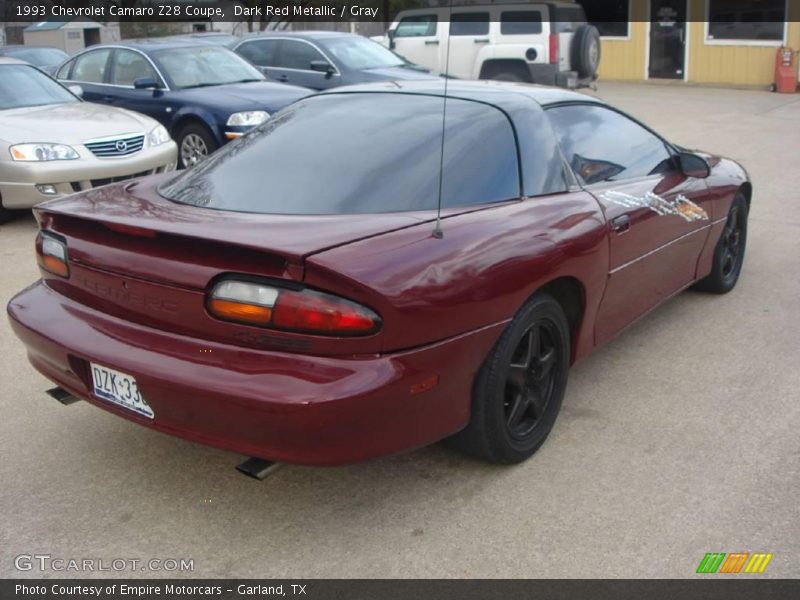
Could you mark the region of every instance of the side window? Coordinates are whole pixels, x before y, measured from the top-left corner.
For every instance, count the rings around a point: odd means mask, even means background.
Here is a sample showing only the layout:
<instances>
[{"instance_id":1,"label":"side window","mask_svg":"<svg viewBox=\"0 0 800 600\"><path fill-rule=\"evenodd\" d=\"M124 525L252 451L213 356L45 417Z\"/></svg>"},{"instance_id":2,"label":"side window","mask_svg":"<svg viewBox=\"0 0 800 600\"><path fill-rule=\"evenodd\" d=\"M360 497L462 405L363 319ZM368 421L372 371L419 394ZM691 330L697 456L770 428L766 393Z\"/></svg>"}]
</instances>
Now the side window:
<instances>
[{"instance_id":1,"label":"side window","mask_svg":"<svg viewBox=\"0 0 800 600\"><path fill-rule=\"evenodd\" d=\"M108 61L111 51L110 49L99 49L101 50L92 51L77 57L70 79L78 82L95 83L103 83L107 71Z\"/></svg>"},{"instance_id":2,"label":"side window","mask_svg":"<svg viewBox=\"0 0 800 600\"><path fill-rule=\"evenodd\" d=\"M562 150L576 175L585 185L607 180L624 180L668 171L672 165L671 157L663 141L645 128L623 115L605 107L594 105L570 105L548 109L546 113L550 119Z\"/></svg>"},{"instance_id":3,"label":"side window","mask_svg":"<svg viewBox=\"0 0 800 600\"><path fill-rule=\"evenodd\" d=\"M236 50L238 54L255 65L263 67L271 67L276 66L276 51L279 41L276 39L260 40L247 42L243 44Z\"/></svg>"},{"instance_id":4,"label":"side window","mask_svg":"<svg viewBox=\"0 0 800 600\"><path fill-rule=\"evenodd\" d=\"M474 13L454 13L451 18L450 31L450 36L461 36L484 35L489 33L489 12L476 12Z\"/></svg>"},{"instance_id":5,"label":"side window","mask_svg":"<svg viewBox=\"0 0 800 600\"><path fill-rule=\"evenodd\" d=\"M503 11L501 14L501 35L515 35L538 34L542 34L542 17L540 12L536 11Z\"/></svg>"},{"instance_id":6,"label":"side window","mask_svg":"<svg viewBox=\"0 0 800 600\"><path fill-rule=\"evenodd\" d=\"M56 79L63 80L68 79L69 72L73 65L75 61L71 60L61 66L58 71L56 75Z\"/></svg>"},{"instance_id":7,"label":"side window","mask_svg":"<svg viewBox=\"0 0 800 600\"><path fill-rule=\"evenodd\" d=\"M278 67L301 70L310 70L310 62L318 60L326 60L324 56L311 45L305 42L284 39L282 42Z\"/></svg>"},{"instance_id":8,"label":"side window","mask_svg":"<svg viewBox=\"0 0 800 600\"><path fill-rule=\"evenodd\" d=\"M407 17L401 20L395 30L395 38L404 37L413 37L432 36L436 35L437 29L437 19L436 15L418 15Z\"/></svg>"},{"instance_id":9,"label":"side window","mask_svg":"<svg viewBox=\"0 0 800 600\"><path fill-rule=\"evenodd\" d=\"M150 77L157 81L160 80L152 66L144 56L137 52L130 50L120 50L116 51L113 61L113 68L112 72L111 83L116 85L133 86L135 80L144 77Z\"/></svg>"}]
</instances>

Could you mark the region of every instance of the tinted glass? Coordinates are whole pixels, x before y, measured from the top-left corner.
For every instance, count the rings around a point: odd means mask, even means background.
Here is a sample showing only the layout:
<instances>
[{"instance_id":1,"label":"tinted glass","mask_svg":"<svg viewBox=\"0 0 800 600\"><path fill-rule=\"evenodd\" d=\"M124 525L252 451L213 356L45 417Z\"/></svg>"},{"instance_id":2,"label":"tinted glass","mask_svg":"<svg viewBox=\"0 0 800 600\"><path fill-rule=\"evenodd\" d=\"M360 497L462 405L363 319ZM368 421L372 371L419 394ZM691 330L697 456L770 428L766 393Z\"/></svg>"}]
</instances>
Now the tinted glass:
<instances>
[{"instance_id":1,"label":"tinted glass","mask_svg":"<svg viewBox=\"0 0 800 600\"><path fill-rule=\"evenodd\" d=\"M599 106L575 105L549 109L547 112L561 147L574 172L583 183L590 184L606 180L619 180L639 177L668 170L671 165L670 156L662 140L632 120L612 110Z\"/></svg>"},{"instance_id":2,"label":"tinted glass","mask_svg":"<svg viewBox=\"0 0 800 600\"><path fill-rule=\"evenodd\" d=\"M71 75L70 79L76 81L90 83L103 83L105 78L110 53L111 49L103 49L86 53L77 58Z\"/></svg>"},{"instance_id":3,"label":"tinted glass","mask_svg":"<svg viewBox=\"0 0 800 600\"><path fill-rule=\"evenodd\" d=\"M410 16L401 20L395 31L395 37L407 37L430 36L435 36L437 29L437 17L434 15L420 15L418 16Z\"/></svg>"},{"instance_id":4,"label":"tinted glass","mask_svg":"<svg viewBox=\"0 0 800 600\"><path fill-rule=\"evenodd\" d=\"M325 57L311 45L305 42L290 40L282 40L278 67L302 70L310 70L310 63L313 61L326 61Z\"/></svg>"},{"instance_id":5,"label":"tinted glass","mask_svg":"<svg viewBox=\"0 0 800 600\"><path fill-rule=\"evenodd\" d=\"M455 36L480 35L488 34L489 30L489 14L483 12L479 13L456 13L451 16L450 35Z\"/></svg>"},{"instance_id":6,"label":"tinted glass","mask_svg":"<svg viewBox=\"0 0 800 600\"><path fill-rule=\"evenodd\" d=\"M765 40L778 41L783 40L786 0L761 0L757 3L732 3L728 0L709 0L708 13L709 17L708 30L708 39L735 40Z\"/></svg>"},{"instance_id":7,"label":"tinted glass","mask_svg":"<svg viewBox=\"0 0 800 600\"><path fill-rule=\"evenodd\" d=\"M573 7L569 6L559 6L553 7L552 17L553 21L551 26L554 33L574 32L582 25L586 23L586 17L583 8L578 5Z\"/></svg>"},{"instance_id":8,"label":"tinted glass","mask_svg":"<svg viewBox=\"0 0 800 600\"><path fill-rule=\"evenodd\" d=\"M248 42L243 44L237 48L236 52L240 55L254 64L267 67L276 65L276 52L279 40L271 39L267 40L261 40Z\"/></svg>"},{"instance_id":9,"label":"tinted glass","mask_svg":"<svg viewBox=\"0 0 800 600\"><path fill-rule=\"evenodd\" d=\"M7 51L6 55L25 61L36 66L47 66L59 64L68 58L67 53L55 48L21 48Z\"/></svg>"},{"instance_id":10,"label":"tinted glass","mask_svg":"<svg viewBox=\"0 0 800 600\"><path fill-rule=\"evenodd\" d=\"M187 47L166 49L157 51L151 54L159 64L166 76L172 80L174 86L180 88L187 88L220 85L245 81L260 81L264 79L263 75L256 69L235 53L227 49L217 46L189 46Z\"/></svg>"},{"instance_id":11,"label":"tinted glass","mask_svg":"<svg viewBox=\"0 0 800 600\"><path fill-rule=\"evenodd\" d=\"M33 67L24 65L0 65L0 110L21 107L78 102L79 100L59 84Z\"/></svg>"},{"instance_id":12,"label":"tinted glass","mask_svg":"<svg viewBox=\"0 0 800 600\"><path fill-rule=\"evenodd\" d=\"M263 213L298 214L348 214L433 209L437 206L442 138L442 97L436 96L373 93L322 95L293 104L254 131L229 144L161 188L161 193L176 201L219 209ZM503 113L486 105L458 99L448 99L444 154L443 207L502 201L520 196L516 148L511 126Z\"/></svg>"},{"instance_id":13,"label":"tinted glass","mask_svg":"<svg viewBox=\"0 0 800 600\"><path fill-rule=\"evenodd\" d=\"M506 35L513 35L536 34L542 33L542 20L541 13L537 11L504 11L501 15L501 34Z\"/></svg>"},{"instance_id":14,"label":"tinted glass","mask_svg":"<svg viewBox=\"0 0 800 600\"><path fill-rule=\"evenodd\" d=\"M135 80L144 77L149 77L158 81L157 74L145 57L139 53L129 50L117 50L114 57L111 83L119 85L133 86Z\"/></svg>"},{"instance_id":15,"label":"tinted glass","mask_svg":"<svg viewBox=\"0 0 800 600\"><path fill-rule=\"evenodd\" d=\"M404 64L398 56L383 46L371 40L361 37L342 37L326 40L324 45L325 49L347 68L357 70L396 66Z\"/></svg>"}]
</instances>

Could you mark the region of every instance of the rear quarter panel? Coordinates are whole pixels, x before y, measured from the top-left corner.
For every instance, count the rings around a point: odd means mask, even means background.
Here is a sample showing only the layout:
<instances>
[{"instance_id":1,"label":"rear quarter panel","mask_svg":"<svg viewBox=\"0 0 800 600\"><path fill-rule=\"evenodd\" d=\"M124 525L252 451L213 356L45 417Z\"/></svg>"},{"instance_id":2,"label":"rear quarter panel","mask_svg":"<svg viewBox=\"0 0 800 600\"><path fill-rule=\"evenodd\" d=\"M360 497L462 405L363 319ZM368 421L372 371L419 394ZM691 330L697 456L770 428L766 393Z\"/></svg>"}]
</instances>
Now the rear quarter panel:
<instances>
[{"instance_id":1,"label":"rear quarter panel","mask_svg":"<svg viewBox=\"0 0 800 600\"><path fill-rule=\"evenodd\" d=\"M381 236L360 241L313 255L307 260L306 283L336 292L372 307L384 320L383 351L406 349L444 339L489 325L510 320L526 300L542 286L559 277L575 277L583 289L583 318L575 336L574 359L584 355L592 348L592 323L606 282L608 262L606 226L598 204L587 192L571 192L510 202L442 219L443 239L436 239L431 222Z\"/></svg>"}]
</instances>

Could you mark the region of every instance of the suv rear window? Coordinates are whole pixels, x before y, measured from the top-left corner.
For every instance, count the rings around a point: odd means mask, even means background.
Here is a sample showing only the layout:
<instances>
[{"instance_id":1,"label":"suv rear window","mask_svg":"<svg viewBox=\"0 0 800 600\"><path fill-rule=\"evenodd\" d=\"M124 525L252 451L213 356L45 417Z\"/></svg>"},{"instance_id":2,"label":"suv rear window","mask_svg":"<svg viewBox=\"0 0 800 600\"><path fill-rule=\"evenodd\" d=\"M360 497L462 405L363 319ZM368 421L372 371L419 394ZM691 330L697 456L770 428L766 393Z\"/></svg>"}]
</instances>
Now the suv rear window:
<instances>
[{"instance_id":1,"label":"suv rear window","mask_svg":"<svg viewBox=\"0 0 800 600\"><path fill-rule=\"evenodd\" d=\"M489 31L489 12L475 12L473 13L454 13L451 18L450 31L450 36L486 35Z\"/></svg>"},{"instance_id":2,"label":"suv rear window","mask_svg":"<svg viewBox=\"0 0 800 600\"><path fill-rule=\"evenodd\" d=\"M540 11L505 11L501 13L501 35L514 35L537 34L542 33L542 17Z\"/></svg>"},{"instance_id":3,"label":"suv rear window","mask_svg":"<svg viewBox=\"0 0 800 600\"><path fill-rule=\"evenodd\" d=\"M253 131L223 147L200 164L161 186L160 193L174 201L222 210L279 214L351 214L436 209L438 197L442 132L443 97L400 93L323 94L295 103ZM442 190L442 206L449 207L496 202L520 197L517 151L513 131L507 118L500 110L484 104L450 97L447 102Z\"/></svg>"},{"instance_id":4,"label":"suv rear window","mask_svg":"<svg viewBox=\"0 0 800 600\"><path fill-rule=\"evenodd\" d=\"M552 32L557 33L574 32L582 25L586 24L586 17L583 7L577 5L573 7L558 6L553 8L552 17Z\"/></svg>"}]
</instances>

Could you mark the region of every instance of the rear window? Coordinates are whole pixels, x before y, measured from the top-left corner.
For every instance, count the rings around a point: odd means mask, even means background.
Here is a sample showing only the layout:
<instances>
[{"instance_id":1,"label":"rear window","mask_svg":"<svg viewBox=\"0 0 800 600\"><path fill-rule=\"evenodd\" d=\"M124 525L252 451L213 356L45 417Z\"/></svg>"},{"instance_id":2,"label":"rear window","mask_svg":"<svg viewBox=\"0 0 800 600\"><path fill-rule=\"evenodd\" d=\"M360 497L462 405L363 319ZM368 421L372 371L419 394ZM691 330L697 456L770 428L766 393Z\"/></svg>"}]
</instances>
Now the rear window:
<instances>
[{"instance_id":1,"label":"rear window","mask_svg":"<svg viewBox=\"0 0 800 600\"><path fill-rule=\"evenodd\" d=\"M357 214L432 209L437 207L442 136L442 97L394 93L325 94L295 103L252 132L228 144L195 167L185 171L159 189L162 194L174 201L223 210L278 214ZM446 207L496 202L520 197L518 163L514 134L506 116L495 107L448 97L445 133L442 205Z\"/></svg>"},{"instance_id":2,"label":"rear window","mask_svg":"<svg viewBox=\"0 0 800 600\"><path fill-rule=\"evenodd\" d=\"M586 17L582 6L569 7L559 6L554 8L552 15L552 29L554 33L576 32L578 28L586 23Z\"/></svg>"},{"instance_id":3,"label":"rear window","mask_svg":"<svg viewBox=\"0 0 800 600\"><path fill-rule=\"evenodd\" d=\"M489 33L489 12L476 12L474 13L456 13L452 14L450 28L450 36L485 35Z\"/></svg>"},{"instance_id":4,"label":"rear window","mask_svg":"<svg viewBox=\"0 0 800 600\"><path fill-rule=\"evenodd\" d=\"M542 20L541 13L537 11L505 11L501 13L501 35L514 35L537 34L542 33Z\"/></svg>"}]
</instances>

